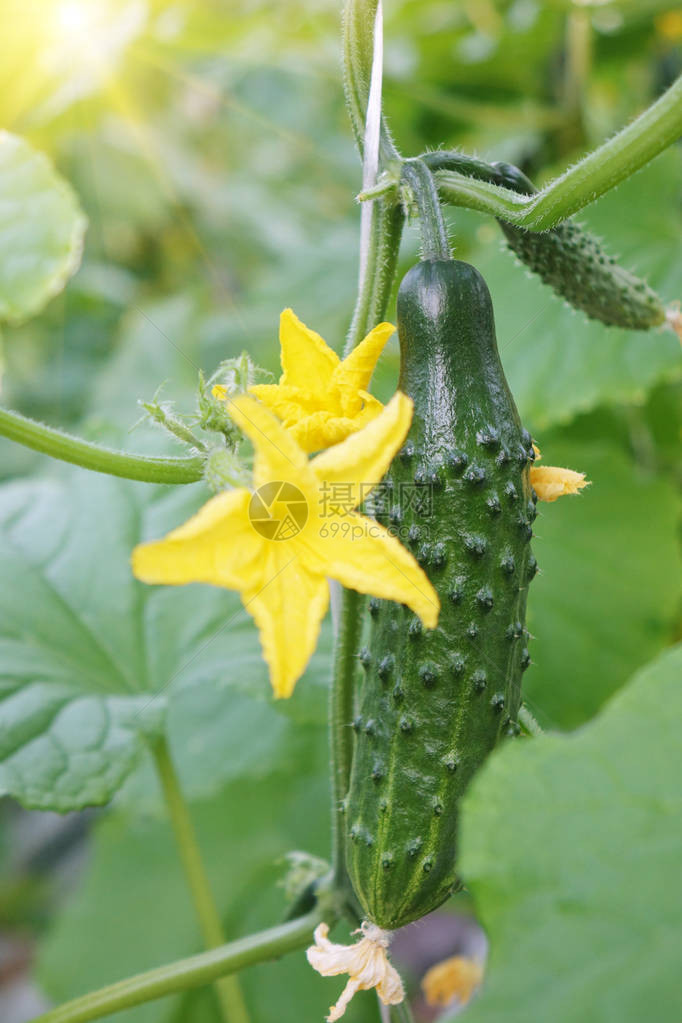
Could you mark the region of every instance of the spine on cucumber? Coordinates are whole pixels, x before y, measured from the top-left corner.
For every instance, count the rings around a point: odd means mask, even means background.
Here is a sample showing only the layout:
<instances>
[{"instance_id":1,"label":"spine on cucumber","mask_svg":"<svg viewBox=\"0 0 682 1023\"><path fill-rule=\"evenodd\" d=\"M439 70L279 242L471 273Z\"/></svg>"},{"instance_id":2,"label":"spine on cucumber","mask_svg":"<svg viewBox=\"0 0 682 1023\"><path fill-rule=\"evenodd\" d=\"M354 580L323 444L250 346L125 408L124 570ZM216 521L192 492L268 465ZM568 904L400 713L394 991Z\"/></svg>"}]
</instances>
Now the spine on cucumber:
<instances>
[{"instance_id":1,"label":"spine on cucumber","mask_svg":"<svg viewBox=\"0 0 682 1023\"><path fill-rule=\"evenodd\" d=\"M366 917L385 929L394 929L433 910L456 888L455 851L458 802L474 772L504 734L516 734L522 673L529 663L525 625L526 590L537 568L529 548L536 505L527 470L534 455L530 435L523 430L499 360L490 295L483 279L474 267L456 260L422 261L405 275L398 294L398 329L401 351L400 388L414 399L414 419L406 444L391 466L379 496L386 509L376 516L395 530L423 565L439 594L442 606L438 627L427 632L409 609L388 601L370 601L370 636L359 657L365 672L354 727L356 737L350 788L345 804L348 872Z\"/></svg>"}]
</instances>

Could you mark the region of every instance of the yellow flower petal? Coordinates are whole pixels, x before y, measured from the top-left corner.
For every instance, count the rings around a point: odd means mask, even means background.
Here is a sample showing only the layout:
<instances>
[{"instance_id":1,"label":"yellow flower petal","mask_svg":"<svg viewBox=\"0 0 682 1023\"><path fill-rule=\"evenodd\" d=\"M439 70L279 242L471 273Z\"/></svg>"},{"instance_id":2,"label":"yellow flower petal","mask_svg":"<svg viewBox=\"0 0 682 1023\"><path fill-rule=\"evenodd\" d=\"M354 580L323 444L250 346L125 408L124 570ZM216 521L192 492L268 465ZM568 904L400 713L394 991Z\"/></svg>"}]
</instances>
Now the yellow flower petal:
<instances>
[{"instance_id":1,"label":"yellow flower petal","mask_svg":"<svg viewBox=\"0 0 682 1023\"><path fill-rule=\"evenodd\" d=\"M321 336L304 325L290 308L283 311L280 318L280 330L281 360L283 375L280 382L285 385L293 385L317 392L327 389L333 372L338 365L340 360L336 354L326 343Z\"/></svg>"},{"instance_id":2,"label":"yellow flower petal","mask_svg":"<svg viewBox=\"0 0 682 1023\"><path fill-rule=\"evenodd\" d=\"M249 392L274 412L288 427L296 424L300 418L302 408L313 414L319 406L319 399L306 389L289 385L272 384L251 385Z\"/></svg>"},{"instance_id":3,"label":"yellow flower petal","mask_svg":"<svg viewBox=\"0 0 682 1023\"><path fill-rule=\"evenodd\" d=\"M381 525L372 519L352 512L344 515L329 514L316 520L319 526L317 534L312 530L306 532L305 543L307 548L300 554L309 567L339 581L345 586L364 593L406 604L418 615L427 628L434 628L437 623L440 606L438 595L427 577L412 555Z\"/></svg>"},{"instance_id":4,"label":"yellow flower petal","mask_svg":"<svg viewBox=\"0 0 682 1023\"><path fill-rule=\"evenodd\" d=\"M329 586L324 576L313 574L302 566L294 543L271 541L268 546L263 585L256 589L246 589L242 595L244 606L254 618L259 630L264 657L270 669L270 680L276 697L289 697L315 649L322 620L327 610L329 598Z\"/></svg>"},{"instance_id":5,"label":"yellow flower petal","mask_svg":"<svg viewBox=\"0 0 682 1023\"><path fill-rule=\"evenodd\" d=\"M392 324L384 322L375 327L336 368L331 382L339 388L344 414L353 415L362 408L362 398L359 392L367 390L378 359L391 335L396 331Z\"/></svg>"},{"instance_id":6,"label":"yellow flower petal","mask_svg":"<svg viewBox=\"0 0 682 1023\"><path fill-rule=\"evenodd\" d=\"M401 392L397 392L382 412L359 432L351 435L346 440L312 459L310 466L317 479L330 485L341 484L352 484L356 496L354 507L367 497L372 488L382 479L395 455L403 443L411 425L413 406L412 400Z\"/></svg>"},{"instance_id":7,"label":"yellow flower petal","mask_svg":"<svg viewBox=\"0 0 682 1023\"><path fill-rule=\"evenodd\" d=\"M254 399L246 395L238 395L229 402L228 411L235 424L247 435L254 445L255 455L253 478L255 490L267 483L279 480L294 482L295 477L298 486L307 491L312 483L312 476L308 468L308 461L305 453L287 430L283 427L274 414Z\"/></svg>"},{"instance_id":8,"label":"yellow flower petal","mask_svg":"<svg viewBox=\"0 0 682 1023\"><path fill-rule=\"evenodd\" d=\"M192 582L201 582L240 590L247 582L254 586L259 585L262 572L263 542L250 524L247 511L252 496L246 488L221 493L208 502L197 514L162 540L136 546L132 556L133 573L139 579L148 583L182 584Z\"/></svg>"},{"instance_id":9,"label":"yellow flower petal","mask_svg":"<svg viewBox=\"0 0 682 1023\"><path fill-rule=\"evenodd\" d=\"M359 394L363 401L364 405L363 409L356 419L360 419L366 417L367 423L382 411L383 407L382 403L368 392L360 389Z\"/></svg>"},{"instance_id":10,"label":"yellow flower petal","mask_svg":"<svg viewBox=\"0 0 682 1023\"><path fill-rule=\"evenodd\" d=\"M315 944L309 947L306 954L309 962L317 972L324 976L334 976L345 973L349 973L349 979L341 996L331 1009L327 1019L328 1023L333 1023L342 1017L353 995L359 990L368 990L374 987L384 1005L393 1005L401 1003L405 996L401 978L386 956L390 935L374 925L363 922L360 932L364 936L350 947L332 942L328 939L329 927L324 923L319 924L314 933Z\"/></svg>"},{"instance_id":11,"label":"yellow flower petal","mask_svg":"<svg viewBox=\"0 0 682 1023\"><path fill-rule=\"evenodd\" d=\"M427 1004L434 1007L446 1007L456 999L461 1006L468 1003L476 989L480 986L484 973L482 964L477 960L461 956L454 956L440 962L429 969L422 980L421 985Z\"/></svg>"},{"instance_id":12,"label":"yellow flower petal","mask_svg":"<svg viewBox=\"0 0 682 1023\"><path fill-rule=\"evenodd\" d=\"M292 435L305 451L313 451L334 446L346 439L349 435L362 427L362 422L351 418L338 416L334 412L319 410L299 418L294 422L287 425Z\"/></svg>"},{"instance_id":13,"label":"yellow flower petal","mask_svg":"<svg viewBox=\"0 0 682 1023\"><path fill-rule=\"evenodd\" d=\"M583 488L589 485L584 474L569 469L549 466L532 466L530 472L530 482L539 499L548 502L553 502L562 496L578 494Z\"/></svg>"}]
</instances>

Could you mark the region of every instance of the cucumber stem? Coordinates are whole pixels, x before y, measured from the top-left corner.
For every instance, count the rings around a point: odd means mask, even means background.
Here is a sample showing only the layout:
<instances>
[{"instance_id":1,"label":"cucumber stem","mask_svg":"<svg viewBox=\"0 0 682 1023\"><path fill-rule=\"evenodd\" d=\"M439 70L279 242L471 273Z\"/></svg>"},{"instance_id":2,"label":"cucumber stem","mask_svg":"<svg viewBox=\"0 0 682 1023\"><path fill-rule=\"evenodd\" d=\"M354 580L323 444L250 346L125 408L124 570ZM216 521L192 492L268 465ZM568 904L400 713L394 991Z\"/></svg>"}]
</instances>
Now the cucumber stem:
<instances>
[{"instance_id":1,"label":"cucumber stem","mask_svg":"<svg viewBox=\"0 0 682 1023\"><path fill-rule=\"evenodd\" d=\"M343 22L343 61L345 98L352 128L359 151L363 155L366 115L369 96L372 62L374 51L374 32L378 0L348 0L344 9ZM382 115L380 143L381 164L387 164L399 156Z\"/></svg>"},{"instance_id":2,"label":"cucumber stem","mask_svg":"<svg viewBox=\"0 0 682 1023\"><path fill-rule=\"evenodd\" d=\"M396 203L393 197L373 203L367 255L367 269L359 286L358 297L343 355L348 355L371 329L384 318L389 297L395 275L404 221L404 213L401 205Z\"/></svg>"},{"instance_id":3,"label":"cucumber stem","mask_svg":"<svg viewBox=\"0 0 682 1023\"><path fill-rule=\"evenodd\" d=\"M414 1019L409 1002L405 998L405 1000L392 1008L391 1015L398 1023L414 1023Z\"/></svg>"},{"instance_id":4,"label":"cucumber stem","mask_svg":"<svg viewBox=\"0 0 682 1023\"><path fill-rule=\"evenodd\" d=\"M419 211L422 246L422 259L427 260L447 260L452 258L440 200L434 177L424 161L419 159L405 161L402 166L402 179L411 189Z\"/></svg>"},{"instance_id":5,"label":"cucumber stem","mask_svg":"<svg viewBox=\"0 0 682 1023\"><path fill-rule=\"evenodd\" d=\"M352 735L351 724L353 717L354 683L357 666L357 655L362 628L365 604L363 596L356 591L344 589L337 633L335 639L332 682L329 701L329 726L332 802L332 856L333 886L338 892L350 893L345 863L345 836L343 824L343 801L348 790L352 756Z\"/></svg>"},{"instance_id":6,"label":"cucumber stem","mask_svg":"<svg viewBox=\"0 0 682 1023\"><path fill-rule=\"evenodd\" d=\"M201 481L203 474L203 459L197 456L183 457L164 457L137 455L115 451L81 439L6 409L0 409L0 435L25 446L55 458L98 472L134 480L163 484L186 484Z\"/></svg>"},{"instance_id":7,"label":"cucumber stem","mask_svg":"<svg viewBox=\"0 0 682 1023\"><path fill-rule=\"evenodd\" d=\"M463 152L455 150L437 150L421 154L420 158L434 174L439 171L452 171L484 181L495 184L504 184L499 179L495 168L492 164Z\"/></svg>"},{"instance_id":8,"label":"cucumber stem","mask_svg":"<svg viewBox=\"0 0 682 1023\"><path fill-rule=\"evenodd\" d=\"M219 947L130 977L65 1003L36 1018L32 1023L85 1023L143 1003L206 984L255 964L280 957L289 952L310 944L313 931L322 918L321 911L317 908L305 916Z\"/></svg>"}]
</instances>

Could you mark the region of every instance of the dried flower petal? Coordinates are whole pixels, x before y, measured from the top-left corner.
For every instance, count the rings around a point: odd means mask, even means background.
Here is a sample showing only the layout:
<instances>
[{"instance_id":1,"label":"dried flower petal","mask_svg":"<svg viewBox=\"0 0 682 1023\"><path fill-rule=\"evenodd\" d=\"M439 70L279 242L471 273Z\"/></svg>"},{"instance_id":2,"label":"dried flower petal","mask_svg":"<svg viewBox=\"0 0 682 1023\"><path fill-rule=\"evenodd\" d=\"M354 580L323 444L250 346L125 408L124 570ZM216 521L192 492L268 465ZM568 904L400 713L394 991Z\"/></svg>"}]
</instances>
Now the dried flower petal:
<instances>
[{"instance_id":1,"label":"dried flower petal","mask_svg":"<svg viewBox=\"0 0 682 1023\"><path fill-rule=\"evenodd\" d=\"M670 327L673 329L682 343L682 313L679 302L674 302L666 309L666 320Z\"/></svg>"},{"instance_id":2,"label":"dried flower petal","mask_svg":"<svg viewBox=\"0 0 682 1023\"><path fill-rule=\"evenodd\" d=\"M387 950L390 940L389 933L370 923L363 922L359 932L364 936L353 945L348 946L331 942L328 938L329 928L325 923L319 924L314 933L315 944L309 947L306 954L310 964L323 976L333 976L348 972L349 979L337 1003L331 1007L327 1020L331 1023L341 1018L356 991L376 988L378 996L385 1005L395 1005L403 1001L405 996L401 978L388 959Z\"/></svg>"},{"instance_id":3,"label":"dried flower petal","mask_svg":"<svg viewBox=\"0 0 682 1023\"><path fill-rule=\"evenodd\" d=\"M530 471L530 482L539 499L550 503L562 496L578 494L584 487L590 485L584 474L566 468L532 465ZM533 446L536 462L541 459L541 451L534 442Z\"/></svg>"},{"instance_id":4,"label":"dried flower petal","mask_svg":"<svg viewBox=\"0 0 682 1023\"><path fill-rule=\"evenodd\" d=\"M589 484L584 474L565 468L549 466L532 466L530 473L530 481L539 499L548 502L553 502L562 496L578 494L581 490Z\"/></svg>"}]
</instances>

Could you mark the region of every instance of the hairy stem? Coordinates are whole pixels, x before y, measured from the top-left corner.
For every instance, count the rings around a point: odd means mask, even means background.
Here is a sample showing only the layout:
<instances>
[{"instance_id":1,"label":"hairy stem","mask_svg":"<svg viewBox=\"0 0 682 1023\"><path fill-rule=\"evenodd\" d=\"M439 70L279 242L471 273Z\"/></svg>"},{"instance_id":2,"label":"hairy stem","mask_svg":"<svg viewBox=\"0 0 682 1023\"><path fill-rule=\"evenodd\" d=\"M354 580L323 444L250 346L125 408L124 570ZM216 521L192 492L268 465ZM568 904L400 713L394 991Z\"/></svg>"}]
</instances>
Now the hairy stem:
<instances>
[{"instance_id":1,"label":"hairy stem","mask_svg":"<svg viewBox=\"0 0 682 1023\"><path fill-rule=\"evenodd\" d=\"M367 267L359 286L358 296L345 348L344 355L349 354L370 330L384 318L386 311L395 275L404 221L402 206L393 200L389 199L373 203L369 245L367 253Z\"/></svg>"},{"instance_id":2,"label":"hairy stem","mask_svg":"<svg viewBox=\"0 0 682 1023\"><path fill-rule=\"evenodd\" d=\"M320 911L316 909L305 916L214 949L141 973L68 1002L36 1018L32 1023L85 1023L134 1006L192 988L205 985L257 963L277 958L310 943L313 931L321 920Z\"/></svg>"},{"instance_id":3,"label":"hairy stem","mask_svg":"<svg viewBox=\"0 0 682 1023\"><path fill-rule=\"evenodd\" d=\"M532 196L524 197L496 185L475 179L454 171L437 171L436 178L442 198L447 202L485 212L532 231L546 231L571 216L630 176L678 139L682 133L682 76L657 101L622 130L559 177Z\"/></svg>"},{"instance_id":4,"label":"hairy stem","mask_svg":"<svg viewBox=\"0 0 682 1023\"><path fill-rule=\"evenodd\" d=\"M332 854L333 886L340 892L348 890L348 884L345 867L345 839L343 823L343 801L348 789L351 766L353 737L351 727L353 715L354 680L357 667L357 652L362 629L364 606L364 597L353 590L343 589L339 626L335 639L332 682L329 701L329 727L332 803Z\"/></svg>"},{"instance_id":5,"label":"hairy stem","mask_svg":"<svg viewBox=\"0 0 682 1023\"><path fill-rule=\"evenodd\" d=\"M152 752L188 884L206 947L211 950L225 944L225 938L219 914L213 897L201 854L196 834L165 737L161 737L152 745ZM215 987L225 1023L249 1023L249 1016L237 978L229 975L216 981Z\"/></svg>"},{"instance_id":6,"label":"hairy stem","mask_svg":"<svg viewBox=\"0 0 682 1023\"><path fill-rule=\"evenodd\" d=\"M405 1000L392 1008L391 1015L396 1021L396 1023L414 1023L414 1019L409 1002L405 998Z\"/></svg>"},{"instance_id":7,"label":"hairy stem","mask_svg":"<svg viewBox=\"0 0 682 1023\"><path fill-rule=\"evenodd\" d=\"M60 460L75 464L90 470L134 480L163 484L188 484L201 480L203 473L203 460L199 457L165 457L136 455L115 451L78 438L28 418L14 411L0 409L0 435L25 446Z\"/></svg>"},{"instance_id":8,"label":"hairy stem","mask_svg":"<svg viewBox=\"0 0 682 1023\"><path fill-rule=\"evenodd\" d=\"M451 260L451 252L437 189L431 172L423 161L416 159L407 161L402 165L402 178L409 186L415 199L419 213L422 244L422 257L426 260Z\"/></svg>"},{"instance_id":9,"label":"hairy stem","mask_svg":"<svg viewBox=\"0 0 682 1023\"><path fill-rule=\"evenodd\" d=\"M343 22L343 41L344 92L353 132L361 155L364 147L365 121L369 96L371 72L374 48L374 30L378 0L348 0L345 7ZM380 155L382 164L386 164L399 156L383 118L382 117L380 144Z\"/></svg>"}]
</instances>

